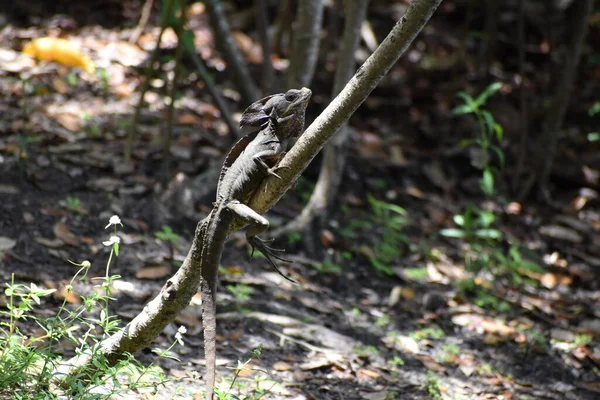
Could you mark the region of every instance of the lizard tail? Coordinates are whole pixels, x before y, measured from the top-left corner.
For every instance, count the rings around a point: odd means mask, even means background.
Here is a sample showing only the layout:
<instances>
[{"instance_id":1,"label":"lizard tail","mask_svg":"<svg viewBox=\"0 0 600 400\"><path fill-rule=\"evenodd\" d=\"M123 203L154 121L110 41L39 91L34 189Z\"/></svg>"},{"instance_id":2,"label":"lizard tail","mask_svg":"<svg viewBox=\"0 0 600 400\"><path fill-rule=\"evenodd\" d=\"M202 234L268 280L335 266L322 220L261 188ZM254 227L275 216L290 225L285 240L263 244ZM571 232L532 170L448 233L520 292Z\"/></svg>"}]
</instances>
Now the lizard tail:
<instances>
[{"instance_id":1,"label":"lizard tail","mask_svg":"<svg viewBox=\"0 0 600 400\"><path fill-rule=\"evenodd\" d=\"M216 362L216 281L210 282L203 280L201 293L202 295L202 302L203 314L202 318L204 327L204 343L205 349L206 371L205 381L206 383L206 400L212 400L214 391Z\"/></svg>"}]
</instances>

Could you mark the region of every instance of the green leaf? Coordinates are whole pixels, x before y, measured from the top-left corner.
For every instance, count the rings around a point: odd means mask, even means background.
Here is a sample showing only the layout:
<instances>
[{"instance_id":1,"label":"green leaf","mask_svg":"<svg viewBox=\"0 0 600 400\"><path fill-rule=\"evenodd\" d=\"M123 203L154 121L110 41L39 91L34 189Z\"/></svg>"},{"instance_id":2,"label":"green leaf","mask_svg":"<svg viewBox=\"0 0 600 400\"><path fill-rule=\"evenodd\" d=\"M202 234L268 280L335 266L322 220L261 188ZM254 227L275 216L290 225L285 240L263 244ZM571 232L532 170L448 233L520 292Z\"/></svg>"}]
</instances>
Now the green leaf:
<instances>
[{"instance_id":1,"label":"green leaf","mask_svg":"<svg viewBox=\"0 0 600 400\"><path fill-rule=\"evenodd\" d=\"M458 115L463 114L467 114L475 112L476 109L470 104L464 104L454 108L452 111L452 113Z\"/></svg>"},{"instance_id":2,"label":"green leaf","mask_svg":"<svg viewBox=\"0 0 600 400\"><path fill-rule=\"evenodd\" d=\"M495 229L479 229L475 231L474 235L480 238L491 239L499 239L502 237L502 233L499 230Z\"/></svg>"},{"instance_id":3,"label":"green leaf","mask_svg":"<svg viewBox=\"0 0 600 400\"><path fill-rule=\"evenodd\" d=\"M394 274L393 270L387 265L384 264L377 259L373 257L372 257L368 259L370 261L373 268L377 271L385 274L391 276L395 275Z\"/></svg>"},{"instance_id":4,"label":"green leaf","mask_svg":"<svg viewBox=\"0 0 600 400\"><path fill-rule=\"evenodd\" d=\"M493 145L489 148L491 148L491 150L495 152L498 157L500 163L501 169L504 168L505 164L505 157L504 153L500 147Z\"/></svg>"},{"instance_id":5,"label":"green leaf","mask_svg":"<svg viewBox=\"0 0 600 400\"><path fill-rule=\"evenodd\" d=\"M594 116L596 114L600 113L600 102L595 102L592 107L588 110L588 112L590 116Z\"/></svg>"},{"instance_id":6,"label":"green leaf","mask_svg":"<svg viewBox=\"0 0 600 400\"><path fill-rule=\"evenodd\" d=\"M503 84L501 82L497 82L490 85L474 100L478 107L486 103L487 99L495 93L502 88Z\"/></svg>"},{"instance_id":7,"label":"green leaf","mask_svg":"<svg viewBox=\"0 0 600 400\"><path fill-rule=\"evenodd\" d=\"M482 110L481 113L484 119L486 128L486 133L485 131L486 137L487 137L491 139L491 135L493 134L494 130L495 121L492 114L488 111L486 110Z\"/></svg>"},{"instance_id":8,"label":"green leaf","mask_svg":"<svg viewBox=\"0 0 600 400\"><path fill-rule=\"evenodd\" d=\"M465 216L458 214L453 217L453 222L454 220L455 224L462 227L465 226L466 222L466 220Z\"/></svg>"},{"instance_id":9,"label":"green leaf","mask_svg":"<svg viewBox=\"0 0 600 400\"><path fill-rule=\"evenodd\" d=\"M494 177L492 172L490 168L485 168L483 172L483 174L482 178L480 182L480 186L485 195L492 196L494 192Z\"/></svg>"},{"instance_id":10,"label":"green leaf","mask_svg":"<svg viewBox=\"0 0 600 400\"><path fill-rule=\"evenodd\" d=\"M588 141L593 142L600 141L600 132L591 132L593 133L588 133L587 137L588 139Z\"/></svg>"},{"instance_id":11,"label":"green leaf","mask_svg":"<svg viewBox=\"0 0 600 400\"><path fill-rule=\"evenodd\" d=\"M479 213L478 220L479 226L481 226L485 228L487 228L493 224L496 218L495 214L493 212L489 211L480 211Z\"/></svg>"},{"instance_id":12,"label":"green leaf","mask_svg":"<svg viewBox=\"0 0 600 400\"><path fill-rule=\"evenodd\" d=\"M494 132L496 133L496 137L498 142L501 142L503 138L503 128L500 124L496 123L495 123L493 127Z\"/></svg>"},{"instance_id":13,"label":"green leaf","mask_svg":"<svg viewBox=\"0 0 600 400\"><path fill-rule=\"evenodd\" d=\"M466 147L472 145L476 143L476 141L472 139L464 139L460 141L459 144L462 147Z\"/></svg>"},{"instance_id":14,"label":"green leaf","mask_svg":"<svg viewBox=\"0 0 600 400\"><path fill-rule=\"evenodd\" d=\"M444 229L439 232L443 236L453 238L463 238L467 236L465 231L460 229L452 228L448 228L450 229Z\"/></svg>"}]
</instances>

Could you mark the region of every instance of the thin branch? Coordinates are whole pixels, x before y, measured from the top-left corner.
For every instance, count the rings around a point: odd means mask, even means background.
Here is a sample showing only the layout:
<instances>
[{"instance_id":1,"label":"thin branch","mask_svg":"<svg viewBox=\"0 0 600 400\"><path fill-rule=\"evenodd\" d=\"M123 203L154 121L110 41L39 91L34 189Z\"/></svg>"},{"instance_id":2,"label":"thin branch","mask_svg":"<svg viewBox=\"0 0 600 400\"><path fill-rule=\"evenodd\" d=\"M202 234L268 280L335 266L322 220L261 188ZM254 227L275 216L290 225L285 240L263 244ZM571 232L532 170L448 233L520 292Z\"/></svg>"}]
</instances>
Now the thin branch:
<instances>
[{"instance_id":1,"label":"thin branch","mask_svg":"<svg viewBox=\"0 0 600 400\"><path fill-rule=\"evenodd\" d=\"M326 214L337 195L342 178L347 155L347 144L350 131L347 127L347 123L344 123L335 139L326 146L318 180L308 203L298 217L281 230L272 233L277 236L286 231L306 231L318 217L322 221L326 218ZM335 75L332 97L336 96L344 87L351 77L355 67L355 53L361 37L361 27L366 16L366 12L369 0L355 0L348 5L347 16L344 26L344 31L337 59L337 67ZM306 242L310 247L311 243ZM314 254L317 249L313 249Z\"/></svg>"},{"instance_id":2,"label":"thin branch","mask_svg":"<svg viewBox=\"0 0 600 400\"><path fill-rule=\"evenodd\" d=\"M273 65L271 59L271 46L268 31L268 12L266 0L255 0L257 30L259 35L262 47L263 53L262 80L262 87L266 93L270 93L274 83L273 81L274 73Z\"/></svg>"},{"instance_id":3,"label":"thin branch","mask_svg":"<svg viewBox=\"0 0 600 400\"><path fill-rule=\"evenodd\" d=\"M593 5L593 0L581 0L572 4L572 20L570 24L570 38L565 55L564 65L560 70L560 74L552 104L548 111L544 132L544 136L540 142L537 155L539 178L537 182L541 197L549 203L550 199L548 187L549 176L553 165L561 129L565 118L571 95L571 91L577 75L577 70L588 25Z\"/></svg>"},{"instance_id":4,"label":"thin branch","mask_svg":"<svg viewBox=\"0 0 600 400\"><path fill-rule=\"evenodd\" d=\"M161 29L156 42L156 45L144 70L144 81L140 90L140 96L136 105L132 119L128 127L127 139L124 151L124 163L128 166L130 163L133 144L135 137L137 125L140 116L144 101L144 97L150 86L150 76L153 70L154 65L158 58L162 37L166 29L169 25L168 20L173 8L174 0L167 1L163 16L161 20Z\"/></svg>"},{"instance_id":5,"label":"thin branch","mask_svg":"<svg viewBox=\"0 0 600 400\"><path fill-rule=\"evenodd\" d=\"M146 0L142 9L140 19L138 24L132 33L129 39L129 43L133 44L137 43L140 36L143 32L148 23L150 17L154 2L154 0Z\"/></svg>"},{"instance_id":6,"label":"thin branch","mask_svg":"<svg viewBox=\"0 0 600 400\"><path fill-rule=\"evenodd\" d=\"M222 50L227 62L227 66L233 74L235 83L240 91L245 103L250 104L261 97L261 93L254 83L245 61L236 43L231 34L231 29L223 8L221 0L206 0L205 4L211 20L211 24L215 33L215 40L217 44Z\"/></svg>"}]
</instances>

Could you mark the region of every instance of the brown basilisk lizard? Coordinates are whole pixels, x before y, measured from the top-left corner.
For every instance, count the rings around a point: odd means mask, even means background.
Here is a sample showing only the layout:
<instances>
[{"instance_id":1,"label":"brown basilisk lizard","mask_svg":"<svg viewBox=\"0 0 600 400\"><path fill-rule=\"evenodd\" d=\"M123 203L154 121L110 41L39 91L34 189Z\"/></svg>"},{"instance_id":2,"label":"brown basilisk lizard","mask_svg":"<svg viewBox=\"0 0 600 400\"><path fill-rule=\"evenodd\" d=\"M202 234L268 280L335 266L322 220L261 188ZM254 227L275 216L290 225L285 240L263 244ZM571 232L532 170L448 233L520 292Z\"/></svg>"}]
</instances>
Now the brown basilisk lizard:
<instances>
[{"instance_id":1,"label":"brown basilisk lizard","mask_svg":"<svg viewBox=\"0 0 600 400\"><path fill-rule=\"evenodd\" d=\"M269 227L269 221L245 205L262 180L269 175L277 176L275 165L284 154L289 138L300 136L304 129L305 111L312 92L308 88L303 88L299 90L292 89L287 92L266 97L254 103L246 109L241 118L240 129L248 134L237 142L226 157L217 186L217 198L213 209L209 215L201 224L201 231L203 242L201 256L202 274L201 293L202 299L206 368L206 400L213 400L216 363L216 294L217 272L224 243L229 232L229 227L235 218L239 218L251 225L246 234L248 242L263 253L271 265L277 269L276 265L271 257L279 258L257 235Z\"/></svg>"}]
</instances>

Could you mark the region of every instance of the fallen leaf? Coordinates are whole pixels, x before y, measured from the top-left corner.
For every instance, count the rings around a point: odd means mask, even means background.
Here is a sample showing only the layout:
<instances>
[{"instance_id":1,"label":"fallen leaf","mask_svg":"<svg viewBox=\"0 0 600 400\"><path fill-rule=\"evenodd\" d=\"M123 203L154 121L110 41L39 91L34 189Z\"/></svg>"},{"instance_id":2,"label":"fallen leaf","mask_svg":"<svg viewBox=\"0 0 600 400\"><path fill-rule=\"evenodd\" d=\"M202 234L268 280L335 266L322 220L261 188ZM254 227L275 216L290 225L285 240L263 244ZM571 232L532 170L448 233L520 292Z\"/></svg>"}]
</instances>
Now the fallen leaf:
<instances>
[{"instance_id":1,"label":"fallen leaf","mask_svg":"<svg viewBox=\"0 0 600 400\"><path fill-rule=\"evenodd\" d=\"M68 40L60 38L48 37L42 37L34 40L26 44L21 52L42 61L53 61L66 66L75 67L80 67L90 73L95 72L95 67L90 58L82 54L76 45Z\"/></svg>"},{"instance_id":2,"label":"fallen leaf","mask_svg":"<svg viewBox=\"0 0 600 400\"><path fill-rule=\"evenodd\" d=\"M0 236L0 251L4 251L9 250L15 247L17 242L13 239L6 237Z\"/></svg>"},{"instance_id":3,"label":"fallen leaf","mask_svg":"<svg viewBox=\"0 0 600 400\"><path fill-rule=\"evenodd\" d=\"M547 225L539 227L540 234L551 237L551 238L563 240L576 243L581 243L583 239L581 235L572 229L556 225Z\"/></svg>"},{"instance_id":4,"label":"fallen leaf","mask_svg":"<svg viewBox=\"0 0 600 400\"><path fill-rule=\"evenodd\" d=\"M273 369L277 371L286 371L292 369L292 365L288 363L280 361L278 361L273 364Z\"/></svg>"},{"instance_id":5,"label":"fallen leaf","mask_svg":"<svg viewBox=\"0 0 600 400\"><path fill-rule=\"evenodd\" d=\"M55 77L52 81L52 85L56 92L61 93L59 94L64 94L68 93L69 89L69 84L61 77Z\"/></svg>"},{"instance_id":6,"label":"fallen leaf","mask_svg":"<svg viewBox=\"0 0 600 400\"><path fill-rule=\"evenodd\" d=\"M382 375L377 372L372 370L362 368L357 371L358 375L373 379L376 379L380 377Z\"/></svg>"},{"instance_id":7,"label":"fallen leaf","mask_svg":"<svg viewBox=\"0 0 600 400\"><path fill-rule=\"evenodd\" d=\"M13 185L9 184L4 184L0 183L0 194L5 194L14 195L19 193L20 192L19 188Z\"/></svg>"},{"instance_id":8,"label":"fallen leaf","mask_svg":"<svg viewBox=\"0 0 600 400\"><path fill-rule=\"evenodd\" d=\"M53 228L53 233L61 240L66 244L72 245L74 246L78 245L78 241L76 236L70 231L66 224L58 222L60 223L55 224Z\"/></svg>"},{"instance_id":9,"label":"fallen leaf","mask_svg":"<svg viewBox=\"0 0 600 400\"><path fill-rule=\"evenodd\" d=\"M137 271L135 275L137 279L160 279L165 277L169 275L172 269L167 265L159 265L157 266L145 267Z\"/></svg>"},{"instance_id":10,"label":"fallen leaf","mask_svg":"<svg viewBox=\"0 0 600 400\"><path fill-rule=\"evenodd\" d=\"M51 239L41 237L37 237L33 239L38 243L48 248L56 249L62 247L66 244L61 239L57 238Z\"/></svg>"}]
</instances>

